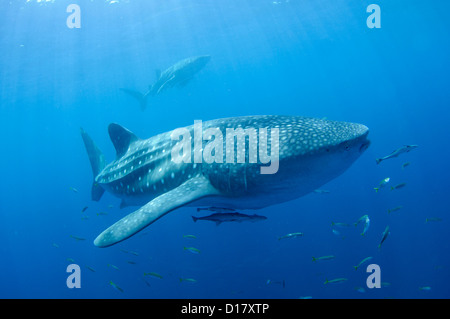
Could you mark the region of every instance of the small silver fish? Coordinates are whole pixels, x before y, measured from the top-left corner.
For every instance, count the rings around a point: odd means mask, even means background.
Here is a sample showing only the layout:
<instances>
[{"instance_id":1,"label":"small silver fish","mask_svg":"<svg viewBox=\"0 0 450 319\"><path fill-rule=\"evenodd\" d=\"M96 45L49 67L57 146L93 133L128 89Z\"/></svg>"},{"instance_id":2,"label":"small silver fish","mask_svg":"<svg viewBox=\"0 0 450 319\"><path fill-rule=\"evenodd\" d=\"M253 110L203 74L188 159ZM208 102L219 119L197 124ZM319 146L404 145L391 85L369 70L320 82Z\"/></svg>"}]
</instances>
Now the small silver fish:
<instances>
[{"instance_id":1,"label":"small silver fish","mask_svg":"<svg viewBox=\"0 0 450 319\"><path fill-rule=\"evenodd\" d=\"M303 237L303 233L299 232L295 232L297 233L290 233L286 235L279 237L278 240L289 238Z\"/></svg>"},{"instance_id":2,"label":"small silver fish","mask_svg":"<svg viewBox=\"0 0 450 319\"><path fill-rule=\"evenodd\" d=\"M389 228L389 226L387 226L384 231L382 235L382 238L380 244L378 246L379 250L380 249L382 244L386 239L390 233Z\"/></svg>"},{"instance_id":3,"label":"small silver fish","mask_svg":"<svg viewBox=\"0 0 450 319\"><path fill-rule=\"evenodd\" d=\"M391 187L391 191L393 190L402 188L406 186L406 183L401 183L399 184L398 184L394 186Z\"/></svg>"}]
</instances>

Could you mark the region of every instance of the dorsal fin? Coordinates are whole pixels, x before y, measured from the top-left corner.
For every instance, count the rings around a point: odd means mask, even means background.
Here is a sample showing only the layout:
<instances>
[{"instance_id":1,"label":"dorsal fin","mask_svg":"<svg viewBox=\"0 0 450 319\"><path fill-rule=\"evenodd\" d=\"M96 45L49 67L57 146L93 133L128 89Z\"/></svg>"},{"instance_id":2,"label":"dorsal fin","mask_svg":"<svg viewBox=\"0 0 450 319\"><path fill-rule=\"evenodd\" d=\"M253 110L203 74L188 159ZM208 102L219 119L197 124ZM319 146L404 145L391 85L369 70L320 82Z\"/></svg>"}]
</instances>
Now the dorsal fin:
<instances>
[{"instance_id":1,"label":"dorsal fin","mask_svg":"<svg viewBox=\"0 0 450 319\"><path fill-rule=\"evenodd\" d=\"M130 145L131 144L140 139L136 135L127 129L115 123L111 123L108 128L109 134L112 142L116 150L117 154L117 158L122 157L127 151Z\"/></svg>"}]
</instances>

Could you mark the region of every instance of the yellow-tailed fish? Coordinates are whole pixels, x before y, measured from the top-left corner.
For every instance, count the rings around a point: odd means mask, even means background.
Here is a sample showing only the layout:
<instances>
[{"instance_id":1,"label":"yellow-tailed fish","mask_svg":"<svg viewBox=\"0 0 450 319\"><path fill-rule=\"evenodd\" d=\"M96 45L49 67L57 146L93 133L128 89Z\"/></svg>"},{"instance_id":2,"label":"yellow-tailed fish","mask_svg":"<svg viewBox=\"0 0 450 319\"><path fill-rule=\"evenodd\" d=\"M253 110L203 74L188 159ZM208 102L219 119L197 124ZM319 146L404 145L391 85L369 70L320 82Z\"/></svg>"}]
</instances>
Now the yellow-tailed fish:
<instances>
[{"instance_id":1,"label":"yellow-tailed fish","mask_svg":"<svg viewBox=\"0 0 450 319\"><path fill-rule=\"evenodd\" d=\"M191 253L198 254L200 253L200 250L196 248L192 247L185 247L182 249L190 251Z\"/></svg>"},{"instance_id":2,"label":"yellow-tailed fish","mask_svg":"<svg viewBox=\"0 0 450 319\"><path fill-rule=\"evenodd\" d=\"M331 222L332 227L333 226L340 227L348 227L351 225L347 223L337 222Z\"/></svg>"},{"instance_id":3,"label":"yellow-tailed fish","mask_svg":"<svg viewBox=\"0 0 450 319\"><path fill-rule=\"evenodd\" d=\"M198 281L192 278L179 278L180 282L184 282L183 281L192 283L196 283Z\"/></svg>"},{"instance_id":4,"label":"yellow-tailed fish","mask_svg":"<svg viewBox=\"0 0 450 319\"><path fill-rule=\"evenodd\" d=\"M70 237L78 241L83 241L87 239L80 237L72 235L70 235Z\"/></svg>"},{"instance_id":5,"label":"yellow-tailed fish","mask_svg":"<svg viewBox=\"0 0 450 319\"><path fill-rule=\"evenodd\" d=\"M394 186L391 187L391 191L394 190L402 188L406 186L406 183L401 183L399 184L398 184Z\"/></svg>"},{"instance_id":6,"label":"yellow-tailed fish","mask_svg":"<svg viewBox=\"0 0 450 319\"><path fill-rule=\"evenodd\" d=\"M113 268L117 270L118 270L120 269L116 266L112 264L107 264L108 266Z\"/></svg>"},{"instance_id":7,"label":"yellow-tailed fish","mask_svg":"<svg viewBox=\"0 0 450 319\"><path fill-rule=\"evenodd\" d=\"M389 228L389 226L387 226L384 231L382 235L382 238L380 244L378 246L379 250L380 249L382 244L386 239L390 233Z\"/></svg>"},{"instance_id":8,"label":"yellow-tailed fish","mask_svg":"<svg viewBox=\"0 0 450 319\"><path fill-rule=\"evenodd\" d=\"M123 293L123 289L121 288L111 281L109 281L109 284L114 288L119 291Z\"/></svg>"},{"instance_id":9,"label":"yellow-tailed fish","mask_svg":"<svg viewBox=\"0 0 450 319\"><path fill-rule=\"evenodd\" d=\"M402 208L404 207L400 205L398 206L397 206L391 209L388 209L388 213L389 213L398 211Z\"/></svg>"},{"instance_id":10,"label":"yellow-tailed fish","mask_svg":"<svg viewBox=\"0 0 450 319\"><path fill-rule=\"evenodd\" d=\"M73 187L69 187L69 189L76 193L78 193L78 190L77 189Z\"/></svg>"},{"instance_id":11,"label":"yellow-tailed fish","mask_svg":"<svg viewBox=\"0 0 450 319\"><path fill-rule=\"evenodd\" d=\"M410 162L406 162L402 164L402 169L403 169L410 165Z\"/></svg>"},{"instance_id":12,"label":"yellow-tailed fish","mask_svg":"<svg viewBox=\"0 0 450 319\"><path fill-rule=\"evenodd\" d=\"M367 257L365 258L359 262L360 263L356 266L352 266L355 268L356 271L363 263L367 262L367 261L372 259L374 257Z\"/></svg>"},{"instance_id":13,"label":"yellow-tailed fish","mask_svg":"<svg viewBox=\"0 0 450 319\"><path fill-rule=\"evenodd\" d=\"M95 271L92 267L88 266L85 267L88 268L90 271L95 272Z\"/></svg>"},{"instance_id":14,"label":"yellow-tailed fish","mask_svg":"<svg viewBox=\"0 0 450 319\"><path fill-rule=\"evenodd\" d=\"M347 278L335 278L337 279L328 280L326 279L324 283L324 284L333 283L340 283L344 282L348 280Z\"/></svg>"},{"instance_id":15,"label":"yellow-tailed fish","mask_svg":"<svg viewBox=\"0 0 450 319\"><path fill-rule=\"evenodd\" d=\"M380 189L386 186L386 185L390 180L390 178L388 177L386 178L385 178L379 183L378 187L375 187L374 189L377 193L379 190Z\"/></svg>"},{"instance_id":16,"label":"yellow-tailed fish","mask_svg":"<svg viewBox=\"0 0 450 319\"><path fill-rule=\"evenodd\" d=\"M360 222L363 222L364 224L363 233L362 231L361 235L365 235L367 231L369 228L370 224L370 220L368 215L363 215L363 216L358 219L358 221L353 225L357 226Z\"/></svg>"},{"instance_id":17,"label":"yellow-tailed fish","mask_svg":"<svg viewBox=\"0 0 450 319\"><path fill-rule=\"evenodd\" d=\"M143 276L151 276L155 277L159 279L161 279L164 277L159 274L155 272L147 272L143 274L145 275Z\"/></svg>"},{"instance_id":18,"label":"yellow-tailed fish","mask_svg":"<svg viewBox=\"0 0 450 319\"><path fill-rule=\"evenodd\" d=\"M335 256L333 255L330 255L326 256L319 257L315 258L317 257L312 257L312 261L315 262L319 260L330 260L335 258Z\"/></svg>"}]
</instances>

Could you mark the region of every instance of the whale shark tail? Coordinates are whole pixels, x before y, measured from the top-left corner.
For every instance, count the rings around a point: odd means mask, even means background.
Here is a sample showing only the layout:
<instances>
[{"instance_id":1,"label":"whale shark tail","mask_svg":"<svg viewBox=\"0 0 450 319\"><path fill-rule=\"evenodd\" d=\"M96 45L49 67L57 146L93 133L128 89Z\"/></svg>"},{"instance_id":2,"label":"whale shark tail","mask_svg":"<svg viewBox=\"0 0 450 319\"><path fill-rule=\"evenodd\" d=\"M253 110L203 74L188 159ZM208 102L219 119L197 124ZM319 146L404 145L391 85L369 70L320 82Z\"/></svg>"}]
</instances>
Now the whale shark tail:
<instances>
[{"instance_id":1,"label":"whale shark tail","mask_svg":"<svg viewBox=\"0 0 450 319\"><path fill-rule=\"evenodd\" d=\"M80 129L81 135L86 148L91 165L93 173L94 179L91 191L91 196L93 201L99 201L103 194L104 190L95 180L96 176L103 170L106 165L106 162L103 154L90 137L81 127Z\"/></svg>"},{"instance_id":2,"label":"whale shark tail","mask_svg":"<svg viewBox=\"0 0 450 319\"><path fill-rule=\"evenodd\" d=\"M146 108L148 103L148 98L149 94L144 94L140 92L123 88L120 88L120 90L133 97L140 103L141 111L145 111Z\"/></svg>"}]
</instances>

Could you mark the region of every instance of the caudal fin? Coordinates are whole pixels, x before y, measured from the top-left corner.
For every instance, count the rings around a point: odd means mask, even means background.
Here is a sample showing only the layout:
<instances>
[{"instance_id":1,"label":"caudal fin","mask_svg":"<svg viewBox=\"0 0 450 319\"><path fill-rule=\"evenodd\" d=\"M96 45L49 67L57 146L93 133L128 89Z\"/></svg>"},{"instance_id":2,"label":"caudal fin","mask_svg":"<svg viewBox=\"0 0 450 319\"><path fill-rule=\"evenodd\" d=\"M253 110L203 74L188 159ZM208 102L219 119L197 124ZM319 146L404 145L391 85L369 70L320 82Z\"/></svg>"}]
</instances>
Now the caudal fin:
<instances>
[{"instance_id":1,"label":"caudal fin","mask_svg":"<svg viewBox=\"0 0 450 319\"><path fill-rule=\"evenodd\" d=\"M148 101L148 94L143 94L137 91L127 89L123 88L120 88L120 90L135 98L135 99L139 101L142 112L143 111L146 109Z\"/></svg>"},{"instance_id":2,"label":"caudal fin","mask_svg":"<svg viewBox=\"0 0 450 319\"><path fill-rule=\"evenodd\" d=\"M380 158L376 159L376 164L379 164L382 160L383 159Z\"/></svg>"},{"instance_id":3,"label":"caudal fin","mask_svg":"<svg viewBox=\"0 0 450 319\"><path fill-rule=\"evenodd\" d=\"M99 201L102 196L105 190L97 183L95 181L96 176L103 170L106 165L106 162L103 154L90 137L81 127L80 129L81 135L85 145L90 162L92 168L94 181L92 186L91 193L92 200Z\"/></svg>"},{"instance_id":4,"label":"caudal fin","mask_svg":"<svg viewBox=\"0 0 450 319\"><path fill-rule=\"evenodd\" d=\"M197 217L193 216L192 217L193 221L195 222L199 219Z\"/></svg>"}]
</instances>

